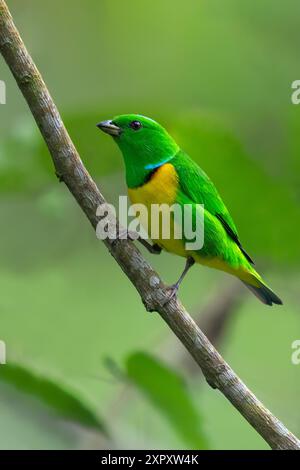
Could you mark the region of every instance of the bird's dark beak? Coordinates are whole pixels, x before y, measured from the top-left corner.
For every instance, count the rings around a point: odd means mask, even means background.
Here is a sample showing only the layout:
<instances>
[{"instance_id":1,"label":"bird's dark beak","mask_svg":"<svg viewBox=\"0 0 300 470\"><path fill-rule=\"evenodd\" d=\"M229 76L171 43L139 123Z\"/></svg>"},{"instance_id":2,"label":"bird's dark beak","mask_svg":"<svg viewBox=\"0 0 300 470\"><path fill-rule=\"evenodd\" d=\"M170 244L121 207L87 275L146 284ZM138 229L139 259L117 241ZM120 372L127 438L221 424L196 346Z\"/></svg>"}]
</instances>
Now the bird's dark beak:
<instances>
[{"instance_id":1,"label":"bird's dark beak","mask_svg":"<svg viewBox=\"0 0 300 470\"><path fill-rule=\"evenodd\" d=\"M97 124L97 127L104 132L110 135L114 136L118 136L122 133L121 128L120 128L114 124L113 123L111 120L105 120L107 121L103 121Z\"/></svg>"}]
</instances>

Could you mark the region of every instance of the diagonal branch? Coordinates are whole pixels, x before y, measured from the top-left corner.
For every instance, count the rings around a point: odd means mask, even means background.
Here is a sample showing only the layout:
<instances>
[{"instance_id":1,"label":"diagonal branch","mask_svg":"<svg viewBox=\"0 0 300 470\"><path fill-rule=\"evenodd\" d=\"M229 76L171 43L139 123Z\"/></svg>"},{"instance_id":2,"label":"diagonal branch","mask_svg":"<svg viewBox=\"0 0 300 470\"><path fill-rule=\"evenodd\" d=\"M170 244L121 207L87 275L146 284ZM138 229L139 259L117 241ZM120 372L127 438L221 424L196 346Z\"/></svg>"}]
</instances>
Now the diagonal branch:
<instances>
[{"instance_id":1,"label":"diagonal branch","mask_svg":"<svg viewBox=\"0 0 300 470\"><path fill-rule=\"evenodd\" d=\"M229 323L247 296L247 291L238 280L234 280L234 282L229 284L223 289L218 291L218 295L214 294L214 298L211 300L199 310L194 310L194 317L197 324L201 329L212 344L216 347L220 348L226 335L226 331ZM199 368L193 359L187 352L180 349L177 354L173 352L172 358L175 365L177 365L186 372L188 377L192 378L194 377L198 378ZM164 350L166 354L170 351L170 343Z\"/></svg>"},{"instance_id":2,"label":"diagonal branch","mask_svg":"<svg viewBox=\"0 0 300 470\"><path fill-rule=\"evenodd\" d=\"M232 404L268 443L274 449L300 449L300 442L253 394L224 360L199 328L179 301L175 299L168 301L166 288L158 275L144 258L132 242L125 240L107 240L103 242L139 293L145 306L148 311L157 311L193 357L201 369L208 383L214 388L219 389ZM51 154L57 175L63 180L95 229L98 221L95 209L106 201L85 168L66 130L56 107L42 78L26 48L17 30L4 0L0 0L0 50L25 98Z\"/></svg>"}]
</instances>

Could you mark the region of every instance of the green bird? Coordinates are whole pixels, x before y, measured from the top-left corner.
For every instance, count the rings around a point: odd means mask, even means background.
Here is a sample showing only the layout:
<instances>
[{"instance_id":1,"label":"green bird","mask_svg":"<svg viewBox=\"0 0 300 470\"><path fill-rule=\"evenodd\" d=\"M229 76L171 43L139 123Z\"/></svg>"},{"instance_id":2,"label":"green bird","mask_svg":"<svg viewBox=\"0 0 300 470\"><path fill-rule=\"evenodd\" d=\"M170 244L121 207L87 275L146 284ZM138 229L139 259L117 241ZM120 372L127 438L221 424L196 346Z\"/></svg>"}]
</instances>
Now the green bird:
<instances>
[{"instance_id":1,"label":"green bird","mask_svg":"<svg viewBox=\"0 0 300 470\"><path fill-rule=\"evenodd\" d=\"M187 250L184 239L178 239L173 236L167 239L160 236L154 240L153 246L145 240L139 239L152 253L160 253L162 249L186 258L186 266L178 281L172 287L172 295L177 293L180 284L191 266L196 263L224 271L239 278L262 302L268 305L277 304L283 304L281 300L265 283L253 267L254 263L241 244L236 227L232 218L213 183L202 169L179 147L175 141L162 126L150 118L135 114L115 116L113 119L101 122L96 125L104 132L112 136L122 152L125 164L128 192L131 202L143 204L149 209L154 204L166 204L171 206L175 203L182 205L189 204L196 209L197 205L202 204L204 208L204 242L201 249L193 251ZM151 229L151 218L149 222Z\"/></svg>"}]
</instances>

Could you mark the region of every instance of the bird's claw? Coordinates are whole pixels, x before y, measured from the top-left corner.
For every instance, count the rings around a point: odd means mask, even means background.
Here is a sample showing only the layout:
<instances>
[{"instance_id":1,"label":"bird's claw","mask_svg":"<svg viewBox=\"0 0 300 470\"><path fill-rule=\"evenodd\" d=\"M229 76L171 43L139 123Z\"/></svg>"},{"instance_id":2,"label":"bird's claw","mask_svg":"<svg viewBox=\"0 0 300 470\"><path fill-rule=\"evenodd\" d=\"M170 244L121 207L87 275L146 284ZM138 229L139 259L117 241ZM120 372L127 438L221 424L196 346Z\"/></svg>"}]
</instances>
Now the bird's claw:
<instances>
[{"instance_id":1,"label":"bird's claw","mask_svg":"<svg viewBox=\"0 0 300 470\"><path fill-rule=\"evenodd\" d=\"M162 249L159 245L155 243L156 244L151 245L150 243L149 246L149 251L153 254L160 254L162 250Z\"/></svg>"},{"instance_id":2,"label":"bird's claw","mask_svg":"<svg viewBox=\"0 0 300 470\"><path fill-rule=\"evenodd\" d=\"M137 239L139 235L138 236L137 232L132 231L128 231L125 227L119 227L118 234L118 238L121 239L128 239L133 241Z\"/></svg>"},{"instance_id":3,"label":"bird's claw","mask_svg":"<svg viewBox=\"0 0 300 470\"><path fill-rule=\"evenodd\" d=\"M172 285L168 287L167 288L167 297L165 303L164 301L164 306L172 300L177 300L177 295L179 287L179 286L177 283Z\"/></svg>"}]
</instances>

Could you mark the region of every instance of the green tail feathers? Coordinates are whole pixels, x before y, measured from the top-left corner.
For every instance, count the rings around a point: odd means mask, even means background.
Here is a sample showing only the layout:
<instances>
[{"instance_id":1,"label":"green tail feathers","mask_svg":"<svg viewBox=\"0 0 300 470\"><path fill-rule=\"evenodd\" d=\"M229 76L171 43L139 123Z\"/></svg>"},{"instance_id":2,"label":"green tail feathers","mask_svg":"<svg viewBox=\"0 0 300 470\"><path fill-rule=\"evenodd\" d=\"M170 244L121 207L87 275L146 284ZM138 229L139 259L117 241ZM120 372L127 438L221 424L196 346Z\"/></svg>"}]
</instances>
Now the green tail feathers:
<instances>
[{"instance_id":1,"label":"green tail feathers","mask_svg":"<svg viewBox=\"0 0 300 470\"><path fill-rule=\"evenodd\" d=\"M257 287L249 284L243 281L243 282L248 289L262 302L267 305L271 306L274 304L282 305L283 303L281 299L268 287L262 282L260 280L260 285Z\"/></svg>"}]
</instances>

